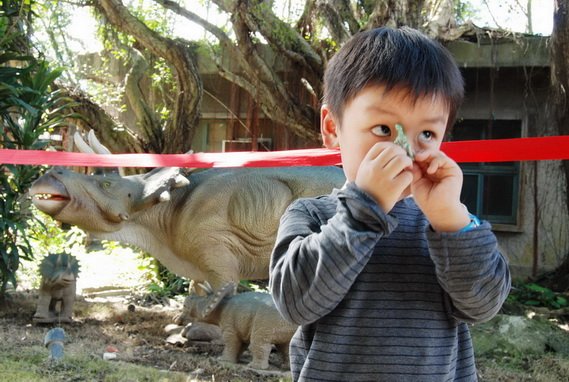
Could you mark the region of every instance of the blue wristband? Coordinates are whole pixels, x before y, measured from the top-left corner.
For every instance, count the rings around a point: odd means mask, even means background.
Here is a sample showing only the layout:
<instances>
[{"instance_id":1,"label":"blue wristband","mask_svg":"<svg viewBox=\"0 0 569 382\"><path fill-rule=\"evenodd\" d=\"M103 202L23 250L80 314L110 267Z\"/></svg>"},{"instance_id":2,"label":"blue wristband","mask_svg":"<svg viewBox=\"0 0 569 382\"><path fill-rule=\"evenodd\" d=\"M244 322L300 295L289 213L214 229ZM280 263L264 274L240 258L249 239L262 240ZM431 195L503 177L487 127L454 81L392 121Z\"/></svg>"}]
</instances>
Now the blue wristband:
<instances>
[{"instance_id":1,"label":"blue wristband","mask_svg":"<svg viewBox=\"0 0 569 382\"><path fill-rule=\"evenodd\" d=\"M464 233L462 232L467 232L481 225L481 223L478 217L474 215L469 213L470 223L466 226L457 232Z\"/></svg>"}]
</instances>

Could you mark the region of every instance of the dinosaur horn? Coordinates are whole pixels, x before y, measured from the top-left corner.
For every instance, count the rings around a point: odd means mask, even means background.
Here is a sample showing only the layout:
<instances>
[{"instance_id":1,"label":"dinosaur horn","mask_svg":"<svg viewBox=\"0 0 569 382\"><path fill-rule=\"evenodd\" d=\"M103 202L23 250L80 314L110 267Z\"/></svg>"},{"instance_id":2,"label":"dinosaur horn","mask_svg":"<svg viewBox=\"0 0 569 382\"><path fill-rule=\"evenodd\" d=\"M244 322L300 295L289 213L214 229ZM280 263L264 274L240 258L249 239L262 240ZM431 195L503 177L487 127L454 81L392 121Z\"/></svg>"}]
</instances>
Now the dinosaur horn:
<instances>
[{"instance_id":1,"label":"dinosaur horn","mask_svg":"<svg viewBox=\"0 0 569 382\"><path fill-rule=\"evenodd\" d=\"M170 200L170 194L173 189L182 187L188 185L189 181L181 174L179 168L167 167L162 168L156 168L141 176L140 180L143 185L142 193L139 200L135 203L134 208L135 211L141 210L162 202Z\"/></svg>"},{"instance_id":2,"label":"dinosaur horn","mask_svg":"<svg viewBox=\"0 0 569 382\"><path fill-rule=\"evenodd\" d=\"M112 154L110 150L101 143L96 136L93 130L88 131L87 139L88 137L89 146L93 149L95 153L100 154L108 155Z\"/></svg>"},{"instance_id":3,"label":"dinosaur horn","mask_svg":"<svg viewBox=\"0 0 569 382\"><path fill-rule=\"evenodd\" d=\"M208 293L214 293L214 290L210 283L206 280L202 285L202 286L206 291Z\"/></svg>"},{"instance_id":4,"label":"dinosaur horn","mask_svg":"<svg viewBox=\"0 0 569 382\"><path fill-rule=\"evenodd\" d=\"M73 137L75 146L80 151L78 152L93 154L96 153L82 137L78 132L75 132Z\"/></svg>"},{"instance_id":5,"label":"dinosaur horn","mask_svg":"<svg viewBox=\"0 0 569 382\"><path fill-rule=\"evenodd\" d=\"M79 151L83 153L96 154L108 155L112 154L110 150L101 143L96 136L93 130L89 130L87 136L87 140L86 142L79 132L75 132L74 137L73 137L75 145ZM113 173L120 174L119 168L96 168L95 173L103 174L108 173Z\"/></svg>"},{"instance_id":6,"label":"dinosaur horn","mask_svg":"<svg viewBox=\"0 0 569 382\"><path fill-rule=\"evenodd\" d=\"M227 296L232 295L236 287L234 283L229 283L224 285L221 289L214 293L208 296L207 301L204 307L202 312L199 313L202 319L207 318L217 307L222 300Z\"/></svg>"}]
</instances>

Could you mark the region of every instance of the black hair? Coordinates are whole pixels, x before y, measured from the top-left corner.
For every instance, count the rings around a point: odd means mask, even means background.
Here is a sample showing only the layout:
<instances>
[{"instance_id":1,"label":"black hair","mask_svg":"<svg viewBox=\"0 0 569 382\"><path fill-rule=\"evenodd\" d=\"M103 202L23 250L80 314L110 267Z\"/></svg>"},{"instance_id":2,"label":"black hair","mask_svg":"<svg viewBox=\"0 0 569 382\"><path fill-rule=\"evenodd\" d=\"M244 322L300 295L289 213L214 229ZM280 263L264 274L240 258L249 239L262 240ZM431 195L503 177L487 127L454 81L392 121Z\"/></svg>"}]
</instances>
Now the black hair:
<instances>
[{"instance_id":1,"label":"black hair","mask_svg":"<svg viewBox=\"0 0 569 382\"><path fill-rule=\"evenodd\" d=\"M324 101L329 107L333 115L341 119L346 104L368 85L383 85L389 91L396 87L402 87L408 89L413 102L422 96L433 95L440 96L449 108L449 118L447 129L453 125L458 110L464 98L464 82L459 69L450 52L439 43L416 30L408 27L395 28L381 27L355 34L330 60L324 75Z\"/></svg>"}]
</instances>

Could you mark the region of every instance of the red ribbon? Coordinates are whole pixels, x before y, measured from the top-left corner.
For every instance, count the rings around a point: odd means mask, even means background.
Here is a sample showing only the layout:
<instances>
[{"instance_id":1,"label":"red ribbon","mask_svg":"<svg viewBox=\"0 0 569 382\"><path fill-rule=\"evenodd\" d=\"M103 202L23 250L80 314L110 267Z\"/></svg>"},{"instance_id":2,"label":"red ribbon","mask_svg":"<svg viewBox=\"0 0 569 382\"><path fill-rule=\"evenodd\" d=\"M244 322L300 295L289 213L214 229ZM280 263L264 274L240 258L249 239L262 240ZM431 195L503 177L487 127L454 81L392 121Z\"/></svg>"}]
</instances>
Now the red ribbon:
<instances>
[{"instance_id":1,"label":"red ribbon","mask_svg":"<svg viewBox=\"0 0 569 382\"><path fill-rule=\"evenodd\" d=\"M0 149L0 164L36 165L85 166L92 167L177 167L198 168L221 167L268 167L291 166L316 166L337 165L342 162L339 150L319 149L308 149L266 152L241 152L178 154L120 154L106 155L69 152L60 152ZM536 160L569 160L569 136L553 136L549 137L525 138L447 142L443 143L442 150L456 162L502 162Z\"/></svg>"}]
</instances>

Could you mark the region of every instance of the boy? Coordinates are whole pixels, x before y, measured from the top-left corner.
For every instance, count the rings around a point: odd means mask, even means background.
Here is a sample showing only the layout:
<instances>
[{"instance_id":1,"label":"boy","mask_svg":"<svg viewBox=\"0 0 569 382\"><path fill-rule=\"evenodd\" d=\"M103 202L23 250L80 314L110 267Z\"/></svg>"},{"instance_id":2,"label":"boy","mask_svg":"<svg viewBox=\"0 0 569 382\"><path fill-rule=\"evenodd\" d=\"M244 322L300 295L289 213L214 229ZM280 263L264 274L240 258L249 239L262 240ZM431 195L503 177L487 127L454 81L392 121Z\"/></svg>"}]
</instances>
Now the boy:
<instances>
[{"instance_id":1,"label":"boy","mask_svg":"<svg viewBox=\"0 0 569 382\"><path fill-rule=\"evenodd\" d=\"M446 131L452 124L463 97L463 79L453 59L441 45L410 28L379 28L355 35L330 61L325 74L324 104L321 110L321 133L325 147L340 147L347 184L327 196L300 200L292 204L282 218L270 266L270 288L277 307L285 318L300 325L291 343L291 369L294 381L477 381L472 344L467 324L489 320L498 312L509 291L510 279L507 263L497 249L497 243L489 223L481 222L460 203L462 173L458 165L439 150ZM414 159L395 143L397 124L402 125L414 155Z\"/></svg>"}]
</instances>

